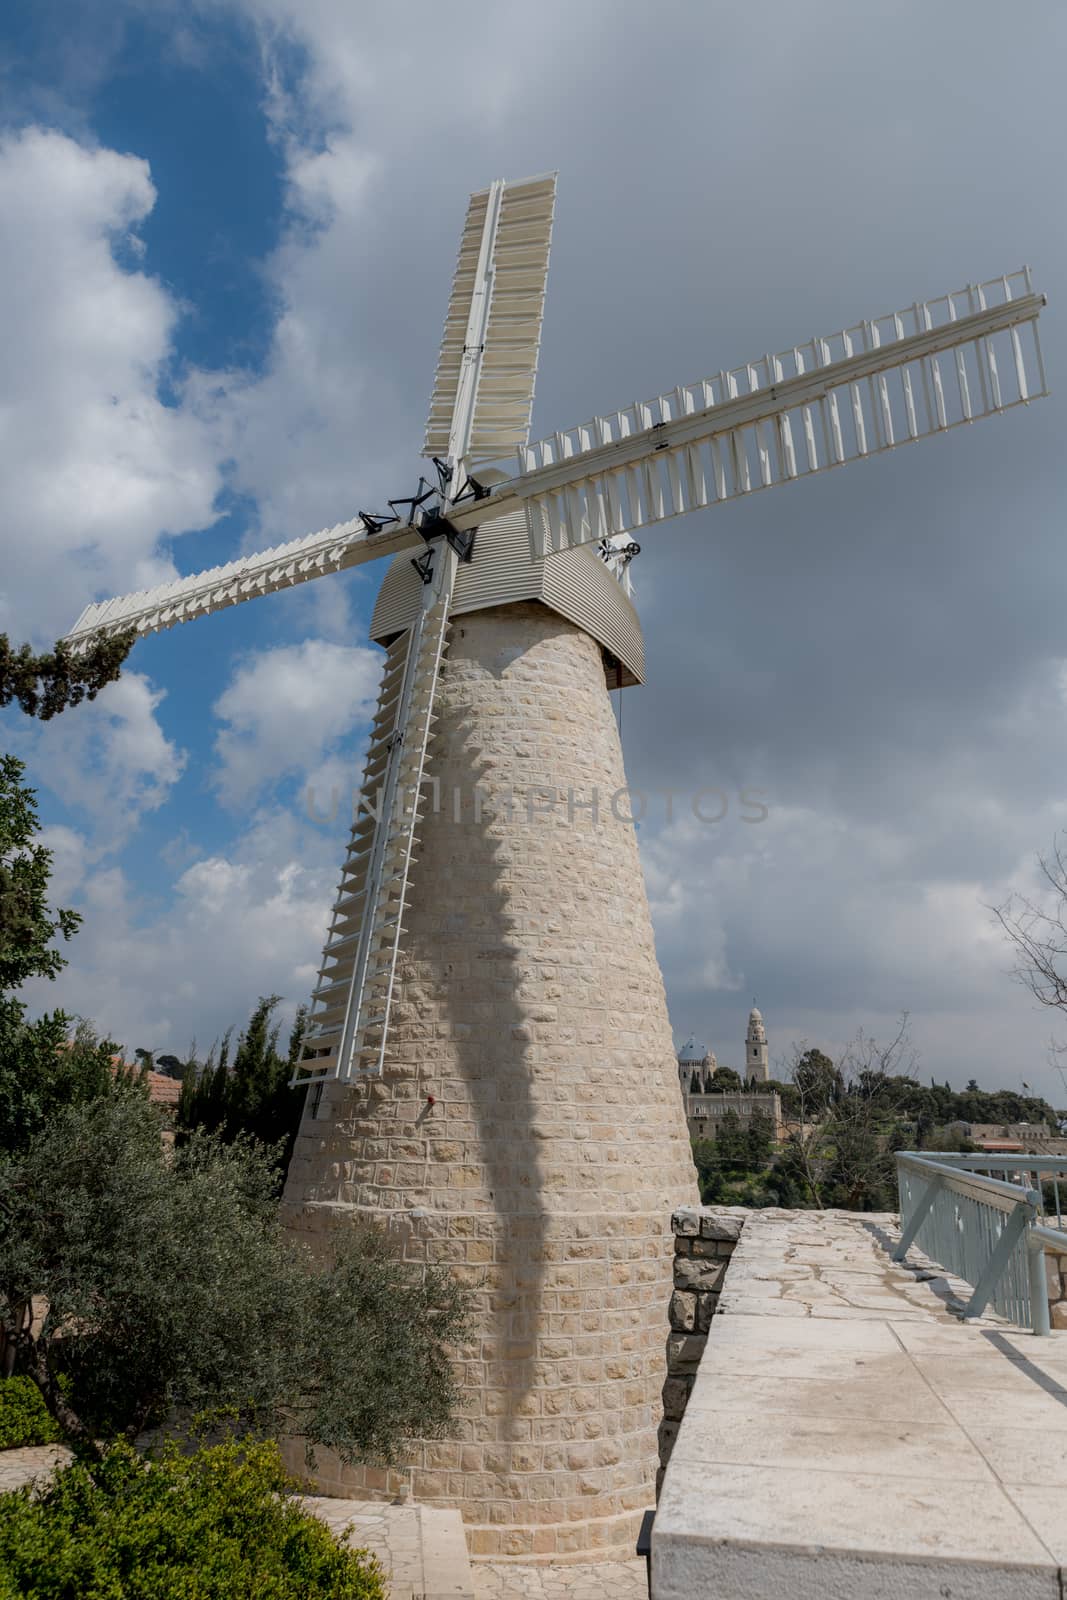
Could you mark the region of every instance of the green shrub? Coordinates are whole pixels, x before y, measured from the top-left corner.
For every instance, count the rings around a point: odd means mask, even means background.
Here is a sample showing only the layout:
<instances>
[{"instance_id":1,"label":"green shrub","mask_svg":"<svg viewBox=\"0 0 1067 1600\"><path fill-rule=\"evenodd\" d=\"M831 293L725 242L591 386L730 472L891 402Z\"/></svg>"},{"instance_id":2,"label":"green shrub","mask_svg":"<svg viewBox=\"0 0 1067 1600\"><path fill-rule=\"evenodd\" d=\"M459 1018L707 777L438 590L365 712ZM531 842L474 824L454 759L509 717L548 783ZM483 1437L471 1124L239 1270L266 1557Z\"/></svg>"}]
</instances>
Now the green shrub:
<instances>
[{"instance_id":1,"label":"green shrub","mask_svg":"<svg viewBox=\"0 0 1067 1600\"><path fill-rule=\"evenodd\" d=\"M367 1552L344 1549L325 1526L284 1493L289 1486L274 1442L230 1441L185 1454L171 1442L158 1459L146 1461L124 1442L111 1446L100 1464L75 1463L57 1473L48 1492L36 1499L28 1488L0 1496L0 1600L232 1600L249 1595L261 1600L386 1600L382 1570Z\"/></svg>"},{"instance_id":2,"label":"green shrub","mask_svg":"<svg viewBox=\"0 0 1067 1600\"><path fill-rule=\"evenodd\" d=\"M0 1380L0 1450L57 1442L62 1436L58 1427L49 1414L37 1386L27 1377L16 1376Z\"/></svg>"}]
</instances>

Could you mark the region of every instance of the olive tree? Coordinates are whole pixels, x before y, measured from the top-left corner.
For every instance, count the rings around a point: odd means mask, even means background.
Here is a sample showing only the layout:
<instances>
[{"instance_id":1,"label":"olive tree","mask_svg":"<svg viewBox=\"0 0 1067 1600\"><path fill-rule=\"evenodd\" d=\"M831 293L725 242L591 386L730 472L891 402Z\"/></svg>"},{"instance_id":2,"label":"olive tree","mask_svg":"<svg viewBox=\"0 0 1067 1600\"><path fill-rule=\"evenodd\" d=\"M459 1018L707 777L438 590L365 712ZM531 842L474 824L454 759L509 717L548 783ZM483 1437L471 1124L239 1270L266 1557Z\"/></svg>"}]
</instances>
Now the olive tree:
<instances>
[{"instance_id":1,"label":"olive tree","mask_svg":"<svg viewBox=\"0 0 1067 1600\"><path fill-rule=\"evenodd\" d=\"M329 1259L316 1259L284 1233L275 1202L272 1154L251 1142L197 1133L165 1156L157 1111L133 1091L66 1108L22 1150L0 1157L0 1321L15 1352L15 1368L31 1377L65 1436L89 1458L99 1458L99 1437L134 1437L148 1425L178 1413L226 1407L264 1431L300 1436L333 1449L344 1459L392 1460L405 1437L440 1434L459 1400L449 1349L465 1332L469 1295L441 1268L417 1269L399 1260L387 1237L366 1227L338 1229ZM42 1317L26 1316L30 1304L45 1308Z\"/></svg>"}]
</instances>

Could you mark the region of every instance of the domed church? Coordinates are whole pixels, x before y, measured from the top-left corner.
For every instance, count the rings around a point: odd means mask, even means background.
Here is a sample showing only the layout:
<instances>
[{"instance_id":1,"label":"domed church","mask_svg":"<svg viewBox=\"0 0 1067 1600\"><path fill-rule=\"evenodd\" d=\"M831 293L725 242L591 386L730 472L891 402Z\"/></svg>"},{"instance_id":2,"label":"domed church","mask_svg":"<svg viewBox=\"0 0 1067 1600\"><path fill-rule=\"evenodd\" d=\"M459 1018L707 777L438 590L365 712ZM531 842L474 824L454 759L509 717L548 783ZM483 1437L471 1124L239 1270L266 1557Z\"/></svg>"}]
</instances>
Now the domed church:
<instances>
[{"instance_id":1,"label":"domed church","mask_svg":"<svg viewBox=\"0 0 1067 1600\"><path fill-rule=\"evenodd\" d=\"M712 1093L712 1080L718 1068L716 1055L692 1033L677 1053L677 1058L680 1084L684 1095ZM745 1046L745 1063L738 1073L743 1083L766 1083L770 1078L767 1034L761 1013L754 1005L749 1015Z\"/></svg>"}]
</instances>

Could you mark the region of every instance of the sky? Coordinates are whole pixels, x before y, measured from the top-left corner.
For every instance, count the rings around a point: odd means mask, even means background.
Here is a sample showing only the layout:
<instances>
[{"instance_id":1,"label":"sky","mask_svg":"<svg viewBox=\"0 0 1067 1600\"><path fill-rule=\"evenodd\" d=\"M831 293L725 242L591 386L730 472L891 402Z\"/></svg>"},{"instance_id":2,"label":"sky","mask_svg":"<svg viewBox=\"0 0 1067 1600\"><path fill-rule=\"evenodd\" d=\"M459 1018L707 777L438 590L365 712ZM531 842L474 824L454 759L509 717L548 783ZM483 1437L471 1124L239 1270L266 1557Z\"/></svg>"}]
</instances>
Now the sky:
<instances>
[{"instance_id":1,"label":"sky","mask_svg":"<svg viewBox=\"0 0 1067 1600\"><path fill-rule=\"evenodd\" d=\"M0 18L0 631L46 647L87 604L338 522L413 482L466 195L493 179L560 170L533 437L851 323L1029 263L1050 300L1041 328L1052 399L837 473L677 520L647 533L634 572L649 681L615 696L630 782L643 789L722 790L717 823L651 802L639 839L675 1038L694 1032L727 1064L740 1064L748 1008L758 998L776 1063L804 1040L836 1054L859 1031L889 1037L906 1011L920 1078L1033 1088L1067 1104L1047 1051L1057 1023L1011 979L1012 958L989 908L1038 889L1037 860L1067 824L1067 566L1063 552L1065 277L1062 80L1067 12L1022 0L1009 27L991 0L812 0L808 3L604 0L430 4L420 0L13 0ZM290 1011L311 989L346 829L309 817L306 796L356 781L381 655L366 634L379 573L365 567L139 642L118 684L45 726L0 712L0 741L27 763L54 858L55 897L85 916L61 980L26 987L34 1009L63 1004L132 1049L203 1050L270 992Z\"/></svg>"}]
</instances>

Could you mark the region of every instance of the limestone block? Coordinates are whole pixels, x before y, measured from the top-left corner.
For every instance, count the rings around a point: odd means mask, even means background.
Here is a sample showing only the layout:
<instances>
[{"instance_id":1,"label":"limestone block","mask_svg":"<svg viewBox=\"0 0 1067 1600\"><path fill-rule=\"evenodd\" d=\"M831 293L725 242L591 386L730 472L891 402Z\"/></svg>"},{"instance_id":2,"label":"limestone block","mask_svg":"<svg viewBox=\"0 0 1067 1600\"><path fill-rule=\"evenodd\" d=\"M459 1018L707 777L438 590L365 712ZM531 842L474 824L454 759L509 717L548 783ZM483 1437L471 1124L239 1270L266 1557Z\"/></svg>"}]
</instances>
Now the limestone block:
<instances>
[{"instance_id":1,"label":"limestone block","mask_svg":"<svg viewBox=\"0 0 1067 1600\"><path fill-rule=\"evenodd\" d=\"M674 1234L680 1237L696 1236L700 1233L702 1208L695 1206L686 1206L675 1210L671 1218L671 1227Z\"/></svg>"},{"instance_id":2,"label":"limestone block","mask_svg":"<svg viewBox=\"0 0 1067 1600\"><path fill-rule=\"evenodd\" d=\"M672 1329L684 1332L693 1332L696 1326L698 1297L695 1292L683 1290L675 1290L671 1297L669 1308L669 1321Z\"/></svg>"},{"instance_id":3,"label":"limestone block","mask_svg":"<svg viewBox=\"0 0 1067 1600\"><path fill-rule=\"evenodd\" d=\"M720 1289L727 1269L727 1262L721 1259L678 1258L674 1259L674 1282L677 1290L697 1290L708 1291Z\"/></svg>"},{"instance_id":4,"label":"limestone block","mask_svg":"<svg viewBox=\"0 0 1067 1600\"><path fill-rule=\"evenodd\" d=\"M694 1238L685 1242L689 1248L683 1253L704 1259L711 1259L719 1255L722 1249L728 1249L732 1251L733 1245L723 1246L717 1241L700 1238Z\"/></svg>"},{"instance_id":5,"label":"limestone block","mask_svg":"<svg viewBox=\"0 0 1067 1600\"><path fill-rule=\"evenodd\" d=\"M1042 1264L1046 1286L1046 1297L1051 1302L1060 1299L1060 1275L1058 1270L1057 1257L1051 1253L1045 1251L1042 1255Z\"/></svg>"},{"instance_id":6,"label":"limestone block","mask_svg":"<svg viewBox=\"0 0 1067 1600\"><path fill-rule=\"evenodd\" d=\"M706 1344L706 1337L694 1334L672 1333L667 1340L667 1361L668 1373L672 1376L695 1374Z\"/></svg>"},{"instance_id":7,"label":"limestone block","mask_svg":"<svg viewBox=\"0 0 1067 1600\"><path fill-rule=\"evenodd\" d=\"M719 1298L718 1292L705 1292L697 1295L697 1317L696 1330L701 1333L707 1333L710 1327L711 1320L715 1313Z\"/></svg>"},{"instance_id":8,"label":"limestone block","mask_svg":"<svg viewBox=\"0 0 1067 1600\"><path fill-rule=\"evenodd\" d=\"M667 1420L679 1421L684 1413L691 1387L691 1381L680 1377L669 1377L664 1384L662 1394L664 1415Z\"/></svg>"},{"instance_id":9,"label":"limestone block","mask_svg":"<svg viewBox=\"0 0 1067 1600\"><path fill-rule=\"evenodd\" d=\"M746 1219L738 1215L714 1214L710 1215L705 1212L700 1218L700 1234L702 1238L708 1239L735 1242L739 1239Z\"/></svg>"},{"instance_id":10,"label":"limestone block","mask_svg":"<svg viewBox=\"0 0 1067 1600\"><path fill-rule=\"evenodd\" d=\"M665 1468L670 1458L671 1453L679 1428L679 1423L665 1419L659 1426L658 1433L658 1441L660 1464Z\"/></svg>"},{"instance_id":11,"label":"limestone block","mask_svg":"<svg viewBox=\"0 0 1067 1600\"><path fill-rule=\"evenodd\" d=\"M1060 1330L1067 1330L1067 1301L1062 1301L1050 1306L1050 1322L1053 1329Z\"/></svg>"}]
</instances>

